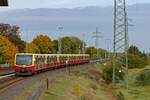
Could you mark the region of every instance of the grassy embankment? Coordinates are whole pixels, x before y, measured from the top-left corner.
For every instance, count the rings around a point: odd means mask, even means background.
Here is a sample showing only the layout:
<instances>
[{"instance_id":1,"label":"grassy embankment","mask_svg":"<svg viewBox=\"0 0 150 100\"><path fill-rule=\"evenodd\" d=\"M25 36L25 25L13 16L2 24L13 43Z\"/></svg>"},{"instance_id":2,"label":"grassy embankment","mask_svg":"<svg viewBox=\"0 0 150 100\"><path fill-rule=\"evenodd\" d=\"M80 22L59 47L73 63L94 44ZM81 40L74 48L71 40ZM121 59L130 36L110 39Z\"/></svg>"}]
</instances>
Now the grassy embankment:
<instances>
[{"instance_id":1,"label":"grassy embankment","mask_svg":"<svg viewBox=\"0 0 150 100\"><path fill-rule=\"evenodd\" d=\"M150 69L150 66L145 67L147 68L137 69L129 69L129 85L128 89L126 89L122 87L117 87L116 92L122 92L122 93L124 96L125 100L150 100L150 86L140 86L136 84L136 78L140 73L142 70L146 69Z\"/></svg>"},{"instance_id":2,"label":"grassy embankment","mask_svg":"<svg viewBox=\"0 0 150 100\"><path fill-rule=\"evenodd\" d=\"M102 78L101 69L104 66L102 65L94 65L96 66L85 67L80 69L74 70L69 74L64 72L60 73L57 74L52 77L49 76L49 89L44 91L41 95L39 99L40 100L63 100L61 99L68 100L116 100L115 94L116 95L120 92L122 93L125 99L123 100L149 100L150 96L150 87L148 86L139 86L135 84L136 80L136 78L143 69L145 69L146 68L140 69L129 69L129 88L127 89L119 85L117 85L117 88L113 89L112 88L111 83L110 85L106 84ZM27 89L22 95L18 96L17 97L17 98L21 96L23 100L33 93L30 91L35 91L38 85L39 86L41 82L37 82L39 83ZM147 66L146 69L150 69L150 66Z\"/></svg>"},{"instance_id":3,"label":"grassy embankment","mask_svg":"<svg viewBox=\"0 0 150 100\"><path fill-rule=\"evenodd\" d=\"M45 90L44 94L43 92L39 100L63 100L61 99L68 100L115 100L115 98L112 94L112 88L104 84L103 80L101 77L101 67L100 65L96 65L88 68L86 67L73 71L69 74L62 75L58 75L58 76L53 78L49 78L49 80L54 80L50 82L52 83L50 84L49 85L49 89L47 90Z\"/></svg>"}]
</instances>

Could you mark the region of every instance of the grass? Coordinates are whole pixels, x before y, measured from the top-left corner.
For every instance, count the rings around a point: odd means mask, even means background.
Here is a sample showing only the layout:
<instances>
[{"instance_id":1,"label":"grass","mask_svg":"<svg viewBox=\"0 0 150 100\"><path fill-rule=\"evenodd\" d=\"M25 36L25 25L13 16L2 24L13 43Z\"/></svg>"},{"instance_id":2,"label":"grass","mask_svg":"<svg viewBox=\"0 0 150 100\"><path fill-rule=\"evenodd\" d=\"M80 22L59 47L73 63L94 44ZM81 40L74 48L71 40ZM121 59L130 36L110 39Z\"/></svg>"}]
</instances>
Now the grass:
<instances>
[{"instance_id":1,"label":"grass","mask_svg":"<svg viewBox=\"0 0 150 100\"><path fill-rule=\"evenodd\" d=\"M135 84L136 80L136 77L139 75L140 71L141 71L146 68L142 68L144 69L130 69L129 72L129 85L128 89L122 88L123 87L118 87L116 90L116 92L120 92L118 91L122 92L125 98L125 100L150 100L150 87L148 86L138 86ZM146 69L149 69L150 69L150 66L147 66Z\"/></svg>"},{"instance_id":2,"label":"grass","mask_svg":"<svg viewBox=\"0 0 150 100\"><path fill-rule=\"evenodd\" d=\"M113 89L111 85L105 84L101 78L101 68L105 66L102 65L94 65L94 66L79 68L81 69L74 70L69 74L63 72L53 76L54 77L48 77L49 81L49 89L44 91L41 95L39 99L40 100L63 100L61 99L68 100L116 100L116 95L120 92L122 93L125 98L125 100L150 100L150 87L146 86L138 86L135 84L136 80L136 78L143 69L129 69L129 88L127 89L121 86L122 85L117 85L117 88ZM32 86L24 90L21 95L17 96L15 100L26 100L28 96L32 94L42 82L42 81L38 80L40 81L38 82ZM147 66L146 69L150 69L150 66Z\"/></svg>"},{"instance_id":3,"label":"grass","mask_svg":"<svg viewBox=\"0 0 150 100\"><path fill-rule=\"evenodd\" d=\"M62 100L62 97L65 100L109 100L113 98L115 98L114 97L111 92L111 88L108 88L106 85L96 81L96 80L90 78L91 72L95 71L99 72L100 70L100 65L96 65L98 66L94 66L87 68L82 68L79 70L73 71L69 76L68 74L62 77L57 78L57 81L55 78L55 81L51 84L48 90L45 90L44 94L43 92L39 100ZM94 79L94 76L93 77Z\"/></svg>"},{"instance_id":4,"label":"grass","mask_svg":"<svg viewBox=\"0 0 150 100\"><path fill-rule=\"evenodd\" d=\"M42 81L40 80L35 84L31 85L30 87L24 88L24 89L19 95L14 97L14 100L27 100L30 95L31 97L31 95L35 90L36 92L36 90L40 85L41 83L42 85Z\"/></svg>"}]
</instances>

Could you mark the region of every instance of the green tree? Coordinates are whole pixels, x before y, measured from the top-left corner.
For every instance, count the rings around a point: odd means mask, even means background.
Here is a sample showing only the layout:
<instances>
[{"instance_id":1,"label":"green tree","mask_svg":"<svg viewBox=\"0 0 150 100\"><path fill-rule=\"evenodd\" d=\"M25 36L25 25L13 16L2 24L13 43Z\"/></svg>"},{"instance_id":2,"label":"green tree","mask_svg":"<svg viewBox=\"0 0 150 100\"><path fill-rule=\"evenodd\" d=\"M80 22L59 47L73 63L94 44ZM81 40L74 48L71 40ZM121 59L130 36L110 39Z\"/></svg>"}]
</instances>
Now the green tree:
<instances>
[{"instance_id":1,"label":"green tree","mask_svg":"<svg viewBox=\"0 0 150 100\"><path fill-rule=\"evenodd\" d=\"M108 55L108 51L104 49L100 48L98 49L93 46L89 47L86 48L86 53L90 55L92 59L93 58L96 58L97 56L97 52L98 54L98 58L104 58Z\"/></svg>"},{"instance_id":2,"label":"green tree","mask_svg":"<svg viewBox=\"0 0 150 100\"><path fill-rule=\"evenodd\" d=\"M141 56L142 54L142 53L137 46L132 46L134 45L130 46L129 50L128 48L128 53L131 54Z\"/></svg>"},{"instance_id":3,"label":"green tree","mask_svg":"<svg viewBox=\"0 0 150 100\"><path fill-rule=\"evenodd\" d=\"M101 58L107 58L109 54L107 50L100 48L98 50L98 56Z\"/></svg>"},{"instance_id":4,"label":"green tree","mask_svg":"<svg viewBox=\"0 0 150 100\"><path fill-rule=\"evenodd\" d=\"M54 40L52 41L53 47L52 48L54 49L52 50L54 54L57 54L58 50L58 40Z\"/></svg>"},{"instance_id":5,"label":"green tree","mask_svg":"<svg viewBox=\"0 0 150 100\"><path fill-rule=\"evenodd\" d=\"M129 51L128 49L128 54L129 68L141 68L145 67L148 63L148 58L145 52L141 52L137 46L132 46L134 45L130 46Z\"/></svg>"},{"instance_id":6,"label":"green tree","mask_svg":"<svg viewBox=\"0 0 150 100\"><path fill-rule=\"evenodd\" d=\"M88 46L85 50L85 53L90 55L91 58L95 58L97 53L97 49L93 46L89 47Z\"/></svg>"},{"instance_id":7,"label":"green tree","mask_svg":"<svg viewBox=\"0 0 150 100\"><path fill-rule=\"evenodd\" d=\"M76 37L63 37L62 39L61 37L62 47L62 53L64 54L68 53L69 54L78 54L80 51L80 54L82 50L81 49L81 48L83 44L84 43L86 42L84 42L78 38Z\"/></svg>"},{"instance_id":8,"label":"green tree","mask_svg":"<svg viewBox=\"0 0 150 100\"><path fill-rule=\"evenodd\" d=\"M35 44L38 48L41 54L48 54L53 53L53 48L52 47L53 45L51 39L46 35L39 35L34 39L33 40L31 43Z\"/></svg>"}]
</instances>

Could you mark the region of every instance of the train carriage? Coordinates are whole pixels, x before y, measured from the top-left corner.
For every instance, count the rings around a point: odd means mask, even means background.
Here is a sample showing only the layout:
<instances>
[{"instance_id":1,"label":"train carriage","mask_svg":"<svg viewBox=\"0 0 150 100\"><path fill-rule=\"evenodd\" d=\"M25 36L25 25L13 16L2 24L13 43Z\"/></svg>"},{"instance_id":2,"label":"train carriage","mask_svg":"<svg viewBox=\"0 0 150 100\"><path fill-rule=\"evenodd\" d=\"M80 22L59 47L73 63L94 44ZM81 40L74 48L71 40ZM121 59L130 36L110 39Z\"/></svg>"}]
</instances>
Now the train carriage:
<instances>
[{"instance_id":1,"label":"train carriage","mask_svg":"<svg viewBox=\"0 0 150 100\"><path fill-rule=\"evenodd\" d=\"M31 75L44 70L56 68L66 67L67 64L67 66L74 65L75 65L87 63L89 62L89 55L87 54L40 54L24 53L17 53L15 57L15 71L17 75Z\"/></svg>"}]
</instances>

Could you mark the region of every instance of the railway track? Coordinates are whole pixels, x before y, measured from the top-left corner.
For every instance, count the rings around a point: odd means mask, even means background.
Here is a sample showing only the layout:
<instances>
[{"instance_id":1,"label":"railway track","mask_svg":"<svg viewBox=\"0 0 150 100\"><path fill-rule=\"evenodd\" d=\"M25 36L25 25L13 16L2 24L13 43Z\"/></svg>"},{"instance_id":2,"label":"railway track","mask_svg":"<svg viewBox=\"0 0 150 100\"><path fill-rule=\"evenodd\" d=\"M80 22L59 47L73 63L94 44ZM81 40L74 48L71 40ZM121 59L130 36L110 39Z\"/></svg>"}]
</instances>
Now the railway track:
<instances>
[{"instance_id":1,"label":"railway track","mask_svg":"<svg viewBox=\"0 0 150 100\"><path fill-rule=\"evenodd\" d=\"M24 80L26 78L20 77L14 77L10 79L6 81L5 81L1 84L0 85L0 93L6 90L10 87L15 85L20 82Z\"/></svg>"},{"instance_id":2,"label":"railway track","mask_svg":"<svg viewBox=\"0 0 150 100\"><path fill-rule=\"evenodd\" d=\"M24 79L24 78L19 77L15 76L15 72L8 72L10 73L1 74L0 77L0 92L2 92L10 87L14 85L20 81Z\"/></svg>"}]
</instances>

